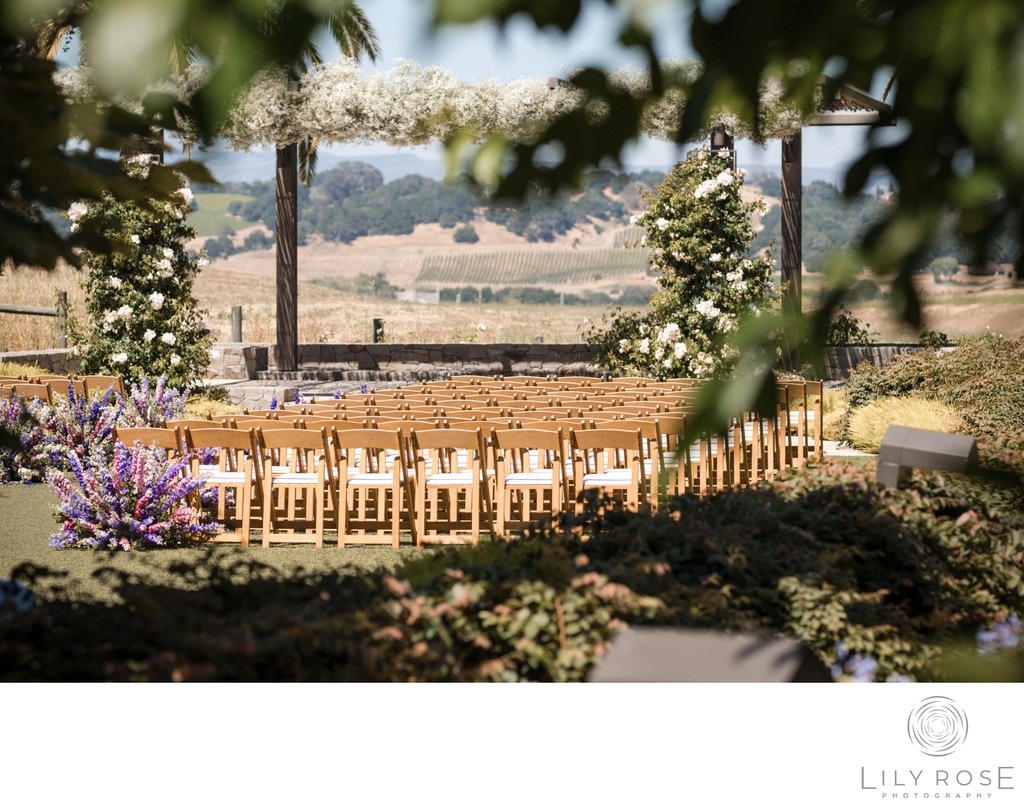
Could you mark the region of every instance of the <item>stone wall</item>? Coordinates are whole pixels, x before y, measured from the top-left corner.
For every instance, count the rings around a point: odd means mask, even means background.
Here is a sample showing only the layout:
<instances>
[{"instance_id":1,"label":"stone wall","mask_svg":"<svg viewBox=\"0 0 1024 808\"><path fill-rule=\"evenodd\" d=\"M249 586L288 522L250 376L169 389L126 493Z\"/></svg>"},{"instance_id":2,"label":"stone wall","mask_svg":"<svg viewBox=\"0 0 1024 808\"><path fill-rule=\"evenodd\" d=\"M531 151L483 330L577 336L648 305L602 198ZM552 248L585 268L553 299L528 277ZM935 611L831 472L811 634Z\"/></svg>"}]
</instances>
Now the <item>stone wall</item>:
<instances>
[{"instance_id":1,"label":"stone wall","mask_svg":"<svg viewBox=\"0 0 1024 808\"><path fill-rule=\"evenodd\" d=\"M216 343L206 378L241 380L255 379L259 372L267 370L270 346L263 344L229 343Z\"/></svg>"},{"instance_id":2,"label":"stone wall","mask_svg":"<svg viewBox=\"0 0 1024 808\"><path fill-rule=\"evenodd\" d=\"M587 345L573 344L303 344L299 345L299 370L292 372L278 371L272 346L238 343L219 343L214 347L218 355L211 365L209 378L278 380L285 379L389 379L393 380L441 378L449 374L470 374L507 375L520 374L601 375L603 369L594 363L594 350Z\"/></svg>"},{"instance_id":3,"label":"stone wall","mask_svg":"<svg viewBox=\"0 0 1024 808\"><path fill-rule=\"evenodd\" d=\"M36 366L44 369L53 374L64 374L71 375L77 373L81 362L80 358L72 353L72 349L51 349L47 350L12 352L0 353L0 361L11 362Z\"/></svg>"},{"instance_id":4,"label":"stone wall","mask_svg":"<svg viewBox=\"0 0 1024 808\"><path fill-rule=\"evenodd\" d=\"M241 380L393 380L442 378L449 374L518 375L601 375L604 369L594 363L594 350L585 344L462 344L303 344L299 346L299 369L293 372L277 371L273 346L265 344L219 343L215 346L218 356L211 364L209 378ZM920 349L918 344L876 344L863 346L833 346L826 349L826 380L843 380L863 360L880 366L899 354Z\"/></svg>"},{"instance_id":5,"label":"stone wall","mask_svg":"<svg viewBox=\"0 0 1024 808\"><path fill-rule=\"evenodd\" d=\"M525 375L602 375L603 369L594 363L594 350L585 344L390 344L303 344L299 346L299 372L276 372L272 346L267 344L217 343L207 378L240 381L262 379L266 380L341 379L369 381L442 378L449 374ZM863 346L834 346L826 349L826 380L843 380L860 362L867 361L878 366L901 354L921 348L916 344L876 344ZM69 374L78 372L81 360L69 349L0 353L0 360L39 366L52 373Z\"/></svg>"}]
</instances>

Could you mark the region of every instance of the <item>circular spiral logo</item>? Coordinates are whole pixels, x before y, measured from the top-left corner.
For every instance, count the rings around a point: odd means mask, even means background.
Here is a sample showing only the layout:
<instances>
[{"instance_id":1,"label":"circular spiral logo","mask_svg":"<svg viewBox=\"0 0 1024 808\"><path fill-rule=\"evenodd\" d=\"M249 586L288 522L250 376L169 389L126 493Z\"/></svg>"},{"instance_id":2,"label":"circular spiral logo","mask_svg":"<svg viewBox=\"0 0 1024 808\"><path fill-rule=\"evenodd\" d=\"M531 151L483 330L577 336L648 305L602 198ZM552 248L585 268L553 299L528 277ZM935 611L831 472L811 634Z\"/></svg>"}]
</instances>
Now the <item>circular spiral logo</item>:
<instances>
[{"instance_id":1,"label":"circular spiral logo","mask_svg":"<svg viewBox=\"0 0 1024 808\"><path fill-rule=\"evenodd\" d=\"M911 711L908 720L908 732L911 742L924 754L937 757L950 755L964 743L968 730L968 722L966 714L953 700L946 697L936 696L924 700Z\"/></svg>"}]
</instances>

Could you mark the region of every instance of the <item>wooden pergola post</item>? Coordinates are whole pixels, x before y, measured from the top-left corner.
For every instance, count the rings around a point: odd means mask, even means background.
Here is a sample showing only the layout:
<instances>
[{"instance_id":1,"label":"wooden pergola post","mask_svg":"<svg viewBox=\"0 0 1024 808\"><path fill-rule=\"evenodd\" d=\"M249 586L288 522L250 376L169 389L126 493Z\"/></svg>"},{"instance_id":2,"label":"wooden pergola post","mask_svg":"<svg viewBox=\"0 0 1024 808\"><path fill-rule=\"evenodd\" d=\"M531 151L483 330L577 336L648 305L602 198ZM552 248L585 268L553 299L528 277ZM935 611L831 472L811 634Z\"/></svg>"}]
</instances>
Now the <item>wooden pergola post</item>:
<instances>
[{"instance_id":1,"label":"wooden pergola post","mask_svg":"<svg viewBox=\"0 0 1024 808\"><path fill-rule=\"evenodd\" d=\"M802 133L798 131L793 135L783 139L781 164L782 182L781 227L782 234L781 257L781 268L782 282L786 290L783 299L782 308L785 318L795 323L802 311ZM783 362L785 369L795 371L799 366L799 344L791 340L787 340Z\"/></svg>"},{"instance_id":2,"label":"wooden pergola post","mask_svg":"<svg viewBox=\"0 0 1024 808\"><path fill-rule=\"evenodd\" d=\"M297 305L297 242L298 150L296 142L276 149L276 365L278 370L295 371L298 366Z\"/></svg>"}]
</instances>

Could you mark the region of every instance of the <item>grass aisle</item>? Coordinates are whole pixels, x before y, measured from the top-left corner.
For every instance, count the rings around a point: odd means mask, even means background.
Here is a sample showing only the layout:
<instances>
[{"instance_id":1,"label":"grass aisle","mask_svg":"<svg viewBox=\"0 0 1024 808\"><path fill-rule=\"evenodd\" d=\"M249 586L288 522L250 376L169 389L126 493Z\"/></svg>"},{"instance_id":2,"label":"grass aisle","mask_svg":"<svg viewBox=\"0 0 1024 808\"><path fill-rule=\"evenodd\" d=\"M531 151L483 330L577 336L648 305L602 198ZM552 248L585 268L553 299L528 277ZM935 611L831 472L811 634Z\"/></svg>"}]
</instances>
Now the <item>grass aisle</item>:
<instances>
[{"instance_id":1,"label":"grass aisle","mask_svg":"<svg viewBox=\"0 0 1024 808\"><path fill-rule=\"evenodd\" d=\"M130 574L142 584L159 585L170 583L180 586L183 578L168 571L183 564L193 566L211 556L226 564L236 561L253 562L274 568L282 573L337 571L344 574L357 574L380 567L394 567L399 561L424 552L407 543L396 552L389 547L348 547L341 551L329 543L323 550L302 546L276 546L268 550L261 547L242 548L231 545L209 545L186 549L161 549L128 552L116 551L54 550L47 544L56 527L54 516L58 501L46 485L0 485L0 578L10 578L17 567L26 564L51 572L31 587L37 596L45 598L65 589L75 599L119 600L112 588L117 578L107 575L109 570ZM238 564L239 574L243 577L249 566Z\"/></svg>"}]
</instances>

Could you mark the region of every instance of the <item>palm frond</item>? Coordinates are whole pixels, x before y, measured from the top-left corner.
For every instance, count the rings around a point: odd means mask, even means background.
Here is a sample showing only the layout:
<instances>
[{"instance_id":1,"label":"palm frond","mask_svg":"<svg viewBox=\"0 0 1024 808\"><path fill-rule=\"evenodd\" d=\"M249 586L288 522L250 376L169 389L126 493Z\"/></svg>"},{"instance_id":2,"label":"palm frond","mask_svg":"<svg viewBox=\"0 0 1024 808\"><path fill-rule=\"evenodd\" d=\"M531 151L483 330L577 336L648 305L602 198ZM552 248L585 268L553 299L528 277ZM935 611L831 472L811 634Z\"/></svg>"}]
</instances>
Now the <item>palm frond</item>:
<instances>
[{"instance_id":1,"label":"palm frond","mask_svg":"<svg viewBox=\"0 0 1024 808\"><path fill-rule=\"evenodd\" d=\"M318 161L318 154L317 149L318 143L318 139L314 137L308 137L298 142L298 167L299 179L305 187L309 187L315 175Z\"/></svg>"},{"instance_id":2,"label":"palm frond","mask_svg":"<svg viewBox=\"0 0 1024 808\"><path fill-rule=\"evenodd\" d=\"M354 59L366 55L372 60L378 59L381 53L379 40L376 32L366 15L358 5L351 3L345 10L332 13L327 21L328 29L344 55Z\"/></svg>"},{"instance_id":3,"label":"palm frond","mask_svg":"<svg viewBox=\"0 0 1024 808\"><path fill-rule=\"evenodd\" d=\"M168 54L168 64L174 77L179 78L183 76L189 66L198 60L198 51L194 44L181 37L176 37L171 43Z\"/></svg>"},{"instance_id":4,"label":"palm frond","mask_svg":"<svg viewBox=\"0 0 1024 808\"><path fill-rule=\"evenodd\" d=\"M71 6L57 10L53 17L44 21L38 31L35 42L29 45L29 49L33 55L48 59L55 59L67 37L74 33L78 29L81 19L91 8L94 0L84 0Z\"/></svg>"},{"instance_id":5,"label":"palm frond","mask_svg":"<svg viewBox=\"0 0 1024 808\"><path fill-rule=\"evenodd\" d=\"M886 15L891 13L896 10L898 0L859 0L858 5L858 9L862 17L869 20L877 20Z\"/></svg>"}]
</instances>

